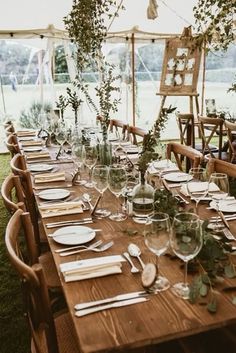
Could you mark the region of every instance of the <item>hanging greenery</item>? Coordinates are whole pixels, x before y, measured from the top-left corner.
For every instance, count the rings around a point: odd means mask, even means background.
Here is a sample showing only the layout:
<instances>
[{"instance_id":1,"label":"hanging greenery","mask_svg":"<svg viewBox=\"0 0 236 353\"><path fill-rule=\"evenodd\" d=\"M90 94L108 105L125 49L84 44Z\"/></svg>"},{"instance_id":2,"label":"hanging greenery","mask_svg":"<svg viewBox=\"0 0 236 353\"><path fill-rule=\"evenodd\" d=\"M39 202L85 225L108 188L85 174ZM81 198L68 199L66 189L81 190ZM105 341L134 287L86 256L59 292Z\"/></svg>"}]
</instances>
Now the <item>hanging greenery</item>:
<instances>
[{"instance_id":1,"label":"hanging greenery","mask_svg":"<svg viewBox=\"0 0 236 353\"><path fill-rule=\"evenodd\" d=\"M107 24L109 20L118 15L117 10L116 0L73 0L72 9L68 16L64 17L65 28L68 32L70 37L77 46L77 66L80 72L81 71L88 66L91 61L91 58L95 60L101 56L101 49L103 41L107 34Z\"/></svg>"},{"instance_id":2,"label":"hanging greenery","mask_svg":"<svg viewBox=\"0 0 236 353\"><path fill-rule=\"evenodd\" d=\"M143 177L148 167L149 163L153 160L159 159L160 158L158 153L157 152L157 146L159 145L160 141L161 132L162 132L168 119L169 115L175 111L176 107L171 107L171 105L167 108L162 108L160 115L156 121L152 129L148 133L145 137L143 141L142 150L140 154L140 156L137 163L138 167L138 169Z\"/></svg>"},{"instance_id":3,"label":"hanging greenery","mask_svg":"<svg viewBox=\"0 0 236 353\"><path fill-rule=\"evenodd\" d=\"M200 43L206 43L206 46L215 50L227 50L229 44L233 42L235 34L235 18L236 0L198 0L197 4L193 9L197 30L199 34L198 37Z\"/></svg>"}]
</instances>

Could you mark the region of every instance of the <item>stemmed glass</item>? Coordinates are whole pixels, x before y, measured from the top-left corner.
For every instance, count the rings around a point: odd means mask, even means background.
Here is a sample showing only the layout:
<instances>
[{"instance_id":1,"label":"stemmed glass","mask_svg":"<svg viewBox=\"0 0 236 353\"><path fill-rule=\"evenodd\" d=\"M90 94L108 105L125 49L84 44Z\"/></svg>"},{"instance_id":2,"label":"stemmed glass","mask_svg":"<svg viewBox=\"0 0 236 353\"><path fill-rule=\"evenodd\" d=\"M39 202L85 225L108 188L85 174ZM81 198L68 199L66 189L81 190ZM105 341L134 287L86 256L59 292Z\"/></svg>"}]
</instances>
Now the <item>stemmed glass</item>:
<instances>
[{"instance_id":1,"label":"stemmed glass","mask_svg":"<svg viewBox=\"0 0 236 353\"><path fill-rule=\"evenodd\" d=\"M172 230L170 234L170 244L173 251L180 259L184 261L184 282L177 283L172 286L172 291L178 296L184 299L189 299L189 286L187 282L187 267L188 261L193 259L200 251L202 246L202 234L201 223L199 217L194 213L182 212L184 213L178 213L174 218L172 226Z\"/></svg>"},{"instance_id":2,"label":"stemmed glass","mask_svg":"<svg viewBox=\"0 0 236 353\"><path fill-rule=\"evenodd\" d=\"M84 145L79 143L76 143L72 144L72 157L73 161L77 168L77 175L80 174L81 169L84 163L85 155ZM78 182L82 185L86 184L86 182L85 180L81 180Z\"/></svg>"},{"instance_id":3,"label":"stemmed glass","mask_svg":"<svg viewBox=\"0 0 236 353\"><path fill-rule=\"evenodd\" d=\"M84 149L85 153L84 163L87 168L89 168L89 180L85 185L85 187L89 188L93 188L94 185L93 184L91 180L91 174L92 170L96 163L98 158L97 147L96 145L84 145Z\"/></svg>"},{"instance_id":4,"label":"stemmed glass","mask_svg":"<svg viewBox=\"0 0 236 353\"><path fill-rule=\"evenodd\" d=\"M103 194L106 189L107 189L108 185L108 176L109 168L105 165L97 165L93 168L92 173L92 182L95 188L101 195L101 204L103 199ZM107 217L112 213L101 206L101 208L97 209L95 213L99 215L99 217Z\"/></svg>"},{"instance_id":5,"label":"stemmed glass","mask_svg":"<svg viewBox=\"0 0 236 353\"><path fill-rule=\"evenodd\" d=\"M208 195L211 196L212 200L215 201L215 208L218 213L219 211L219 206L220 200L221 200L225 199L228 195L229 191L229 185L228 178L227 174L221 173L213 173L210 175L209 182ZM221 227L219 223L217 217L217 221L214 227L213 231L219 231Z\"/></svg>"},{"instance_id":6,"label":"stemmed glass","mask_svg":"<svg viewBox=\"0 0 236 353\"><path fill-rule=\"evenodd\" d=\"M60 148L58 152L58 156L60 155L63 150L63 144L65 143L67 134L66 132L66 128L64 124L60 123L62 124L59 123L55 131L55 135L56 139L60 146Z\"/></svg>"},{"instance_id":7,"label":"stemmed glass","mask_svg":"<svg viewBox=\"0 0 236 353\"><path fill-rule=\"evenodd\" d=\"M119 201L119 197L121 194L126 185L127 179L126 171L124 167L120 165L113 165L109 167L108 180L108 185L111 192L116 196L118 201ZM122 221L126 219L128 217L122 212L123 211L118 209L116 213L112 214L109 218L112 220L117 221Z\"/></svg>"},{"instance_id":8,"label":"stemmed glass","mask_svg":"<svg viewBox=\"0 0 236 353\"><path fill-rule=\"evenodd\" d=\"M206 170L202 168L191 168L188 173L189 174L189 178L187 182L187 192L191 199L195 201L195 208L197 215L198 213L198 206L200 201L207 195L209 186L207 179L206 172Z\"/></svg>"},{"instance_id":9,"label":"stemmed glass","mask_svg":"<svg viewBox=\"0 0 236 353\"><path fill-rule=\"evenodd\" d=\"M162 254L166 251L169 245L169 237L171 226L170 222L169 215L165 213L157 212L152 216L147 218L144 234L145 234L145 243L148 248L156 255L156 265L158 274L155 282L151 289L152 292L156 293L160 291L163 291L169 288L170 286L169 280L159 274L159 259Z\"/></svg>"}]
</instances>

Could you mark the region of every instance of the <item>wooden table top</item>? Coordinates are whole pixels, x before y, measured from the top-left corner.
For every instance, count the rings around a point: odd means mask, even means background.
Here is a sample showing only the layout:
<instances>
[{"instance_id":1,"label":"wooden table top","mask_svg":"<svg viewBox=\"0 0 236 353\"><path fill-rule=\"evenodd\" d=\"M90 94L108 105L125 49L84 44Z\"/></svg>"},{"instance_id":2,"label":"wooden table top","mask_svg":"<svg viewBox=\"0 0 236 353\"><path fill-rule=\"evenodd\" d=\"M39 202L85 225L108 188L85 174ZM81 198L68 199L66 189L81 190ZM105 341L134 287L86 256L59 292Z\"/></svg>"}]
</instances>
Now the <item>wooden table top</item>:
<instances>
[{"instance_id":1,"label":"wooden table top","mask_svg":"<svg viewBox=\"0 0 236 353\"><path fill-rule=\"evenodd\" d=\"M96 240L114 240L114 245L104 253L97 253L85 252L78 255L73 255L66 257L61 257L53 251L62 247L51 238L48 238L49 243L58 271L64 293L74 326L76 335L81 352L85 353L100 352L113 352L118 351L127 352L131 349L148 346L173 339L191 335L229 324L236 321L236 308L232 301L232 293L222 292L219 286L219 307L215 314L209 313L204 305L194 304L175 296L170 289L155 295L150 295L148 301L134 305L103 311L79 318L75 316L74 305L79 303L107 298L118 294L142 290L141 273L132 274L128 262L122 262L122 273L116 275L66 283L59 270L59 263L94 257L123 254L130 242L137 244L142 250L142 259L144 263L155 262L155 256L144 244L143 230L144 226L136 223L130 218L122 222L115 222L107 219L96 219L89 227L103 230L96 235ZM182 281L184 275L181 261L167 256L161 256L160 263L160 270L169 280L171 284ZM46 229L46 223L64 220L79 219L90 215L87 211L82 214L46 218L42 220L47 234L59 228ZM92 203L99 194L93 189L87 189L80 185L69 188L75 197L80 196L85 192L92 194ZM116 210L118 206L115 197L107 190L104 195L104 205L112 211ZM205 205L200 205L200 213L203 219L208 219L214 212L207 209ZM67 178L71 178L68 170L73 169L73 164L65 164L59 163L58 169L67 171ZM63 188L68 181L41 185L49 188L56 185ZM236 235L236 223L231 222L232 230ZM236 279L225 281L229 284L236 285ZM135 265L141 269L139 262L134 258ZM129 231L138 231L135 235L128 235ZM36 195L37 203L43 202Z\"/></svg>"}]
</instances>

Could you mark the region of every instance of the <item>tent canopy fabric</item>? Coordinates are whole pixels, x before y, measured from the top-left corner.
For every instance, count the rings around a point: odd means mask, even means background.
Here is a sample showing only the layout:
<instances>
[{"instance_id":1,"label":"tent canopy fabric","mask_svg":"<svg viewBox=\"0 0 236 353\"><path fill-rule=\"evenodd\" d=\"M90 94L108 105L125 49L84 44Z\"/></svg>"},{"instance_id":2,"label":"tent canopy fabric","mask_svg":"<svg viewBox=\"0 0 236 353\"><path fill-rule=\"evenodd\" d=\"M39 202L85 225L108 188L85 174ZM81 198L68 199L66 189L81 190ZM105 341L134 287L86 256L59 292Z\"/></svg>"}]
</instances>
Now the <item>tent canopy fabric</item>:
<instances>
[{"instance_id":1,"label":"tent canopy fabric","mask_svg":"<svg viewBox=\"0 0 236 353\"><path fill-rule=\"evenodd\" d=\"M23 38L29 39L33 38L52 37L56 38L67 39L68 37L64 27L63 17L67 16L72 7L72 0L63 1L53 0L42 0L38 1L26 0L7 0L4 4L0 13L0 39ZM180 0L176 1L170 0L157 0L158 9L158 17L153 20L147 18L147 11L149 4L149 0L123 0L122 4L124 5L125 9L120 11L118 16L110 23L106 23L112 35L108 37L118 39L120 35L124 36L135 27L135 37L140 39L144 37L146 32L150 33L146 36L152 37L157 34L172 34L181 33L184 27L194 24L193 13L192 9L198 0ZM117 0L118 5L122 0ZM114 32L119 32L115 37Z\"/></svg>"}]
</instances>

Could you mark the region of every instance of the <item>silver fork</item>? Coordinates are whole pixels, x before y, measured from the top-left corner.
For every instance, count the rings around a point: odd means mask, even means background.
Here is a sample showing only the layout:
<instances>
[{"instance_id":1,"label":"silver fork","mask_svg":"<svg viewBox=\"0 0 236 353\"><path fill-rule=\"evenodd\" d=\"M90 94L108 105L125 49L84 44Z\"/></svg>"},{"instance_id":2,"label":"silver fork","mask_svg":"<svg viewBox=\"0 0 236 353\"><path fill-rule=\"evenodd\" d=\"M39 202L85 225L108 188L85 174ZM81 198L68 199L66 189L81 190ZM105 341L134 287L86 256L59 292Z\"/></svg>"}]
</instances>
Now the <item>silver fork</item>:
<instances>
[{"instance_id":1,"label":"silver fork","mask_svg":"<svg viewBox=\"0 0 236 353\"><path fill-rule=\"evenodd\" d=\"M86 249L81 249L74 251L65 252L60 254L60 256L67 256L90 250L96 252L102 252L110 248L114 243L115 242L111 241L107 243L95 248L91 247L89 247Z\"/></svg>"},{"instance_id":2,"label":"silver fork","mask_svg":"<svg viewBox=\"0 0 236 353\"><path fill-rule=\"evenodd\" d=\"M223 228L222 230L225 237L229 240L236 240L235 236L234 236L228 228Z\"/></svg>"},{"instance_id":3,"label":"silver fork","mask_svg":"<svg viewBox=\"0 0 236 353\"><path fill-rule=\"evenodd\" d=\"M53 252L57 253L60 253L76 249L86 249L90 248L90 249L94 247L94 248L101 245L102 244L102 240L100 240L88 246L84 245L79 245L71 247L67 247L62 249L57 249Z\"/></svg>"}]
</instances>

